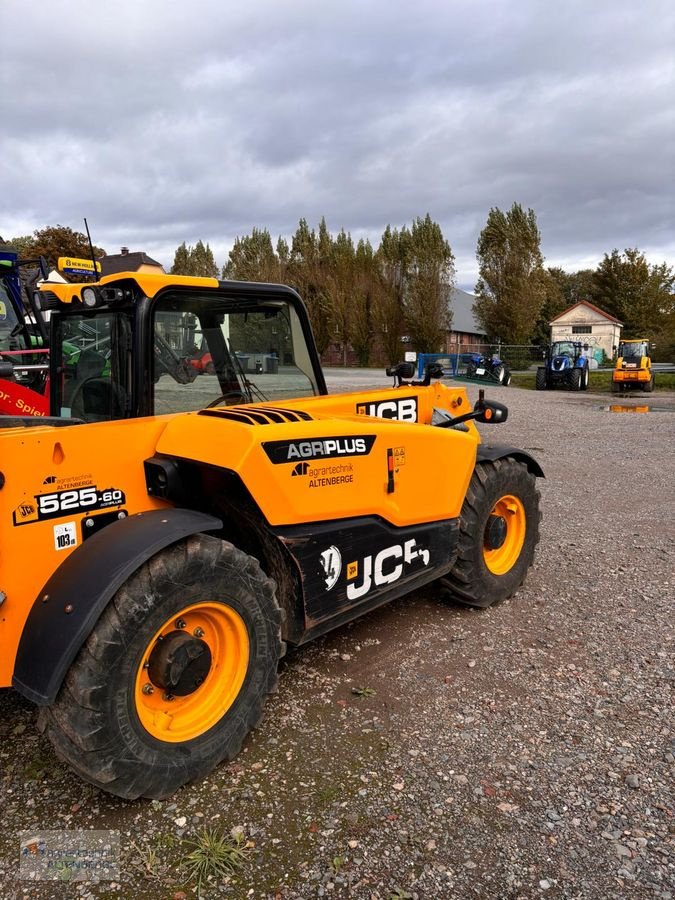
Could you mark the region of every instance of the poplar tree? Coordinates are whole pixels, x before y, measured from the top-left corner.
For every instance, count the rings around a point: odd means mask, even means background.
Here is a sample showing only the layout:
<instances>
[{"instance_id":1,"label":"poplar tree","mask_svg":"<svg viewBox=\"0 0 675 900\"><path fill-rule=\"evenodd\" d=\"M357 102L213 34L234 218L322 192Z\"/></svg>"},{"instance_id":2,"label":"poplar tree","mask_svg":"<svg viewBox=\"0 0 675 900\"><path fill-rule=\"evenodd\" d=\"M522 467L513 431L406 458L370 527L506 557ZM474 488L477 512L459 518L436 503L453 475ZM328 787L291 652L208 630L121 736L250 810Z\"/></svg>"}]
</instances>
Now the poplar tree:
<instances>
[{"instance_id":1,"label":"poplar tree","mask_svg":"<svg viewBox=\"0 0 675 900\"><path fill-rule=\"evenodd\" d=\"M493 207L488 214L487 222L479 237L476 254L479 265L479 278L475 288L477 299L473 306L474 314L490 338L499 338L503 343L522 344L529 342L544 301L545 293L545 282L539 232L534 211L530 208L526 213L520 204L515 203L507 213Z\"/></svg>"},{"instance_id":2,"label":"poplar tree","mask_svg":"<svg viewBox=\"0 0 675 900\"><path fill-rule=\"evenodd\" d=\"M448 303L451 288L454 283L454 255L438 224L427 214L424 219L419 217L413 221L410 232L406 234L407 246L406 256L405 317L407 328L417 352L438 352L442 347L451 319Z\"/></svg>"}]
</instances>

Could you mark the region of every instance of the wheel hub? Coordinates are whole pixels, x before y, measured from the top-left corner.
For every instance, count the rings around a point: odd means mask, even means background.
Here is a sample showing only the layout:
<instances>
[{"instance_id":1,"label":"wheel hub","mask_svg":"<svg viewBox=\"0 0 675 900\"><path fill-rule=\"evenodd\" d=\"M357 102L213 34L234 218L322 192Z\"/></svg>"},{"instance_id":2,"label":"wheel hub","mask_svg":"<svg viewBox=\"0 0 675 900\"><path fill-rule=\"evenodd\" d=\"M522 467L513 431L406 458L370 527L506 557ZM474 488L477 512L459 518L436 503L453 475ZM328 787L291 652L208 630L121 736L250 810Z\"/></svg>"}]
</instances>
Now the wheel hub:
<instances>
[{"instance_id":1,"label":"wheel hub","mask_svg":"<svg viewBox=\"0 0 675 900\"><path fill-rule=\"evenodd\" d=\"M491 514L487 523L484 536L484 546L486 550L496 550L502 547L506 539L507 533L507 523L503 516L499 515Z\"/></svg>"},{"instance_id":2,"label":"wheel hub","mask_svg":"<svg viewBox=\"0 0 675 900\"><path fill-rule=\"evenodd\" d=\"M193 693L204 681L210 670L212 660L210 648L206 642L181 630L174 630L158 640L149 657L148 674L151 682L171 695L182 697Z\"/></svg>"}]
</instances>

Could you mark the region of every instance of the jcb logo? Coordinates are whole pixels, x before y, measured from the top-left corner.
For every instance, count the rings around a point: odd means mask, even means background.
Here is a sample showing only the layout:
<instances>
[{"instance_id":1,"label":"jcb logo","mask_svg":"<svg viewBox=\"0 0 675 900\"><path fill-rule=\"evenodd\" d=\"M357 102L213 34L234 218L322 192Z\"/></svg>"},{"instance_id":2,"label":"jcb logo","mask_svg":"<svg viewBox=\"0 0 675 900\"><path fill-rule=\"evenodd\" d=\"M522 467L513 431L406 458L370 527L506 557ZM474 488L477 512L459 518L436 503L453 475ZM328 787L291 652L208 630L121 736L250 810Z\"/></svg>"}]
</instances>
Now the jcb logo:
<instances>
[{"instance_id":1,"label":"jcb logo","mask_svg":"<svg viewBox=\"0 0 675 900\"><path fill-rule=\"evenodd\" d=\"M418 547L415 539L410 539L401 545L397 544L386 548L373 555L366 556L363 560L361 566L357 561L347 564L347 579L356 579L360 568L361 570L361 583L357 584L353 581L347 585L347 596L349 600L355 601L366 595L374 587L380 587L391 584L399 580L403 574L405 568L419 560L425 567L429 564L430 556L429 550Z\"/></svg>"},{"instance_id":2,"label":"jcb logo","mask_svg":"<svg viewBox=\"0 0 675 900\"><path fill-rule=\"evenodd\" d=\"M30 502L24 502L15 509L13 515L13 520L15 525L36 521L38 518L38 514L36 506Z\"/></svg>"},{"instance_id":3,"label":"jcb logo","mask_svg":"<svg viewBox=\"0 0 675 900\"><path fill-rule=\"evenodd\" d=\"M406 397L382 401L365 403L358 403L356 409L357 414L409 422L417 422L418 418L417 397Z\"/></svg>"}]
</instances>

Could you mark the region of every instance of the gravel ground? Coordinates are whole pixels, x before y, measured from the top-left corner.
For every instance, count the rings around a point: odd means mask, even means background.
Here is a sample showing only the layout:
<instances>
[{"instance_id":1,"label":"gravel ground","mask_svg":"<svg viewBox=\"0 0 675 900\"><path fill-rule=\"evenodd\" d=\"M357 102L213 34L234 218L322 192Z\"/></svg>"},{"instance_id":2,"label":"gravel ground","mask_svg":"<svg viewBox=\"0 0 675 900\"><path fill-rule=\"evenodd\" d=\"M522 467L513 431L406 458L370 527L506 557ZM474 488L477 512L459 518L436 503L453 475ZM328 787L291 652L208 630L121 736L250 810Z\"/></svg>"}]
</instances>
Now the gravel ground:
<instances>
[{"instance_id":1,"label":"gravel ground","mask_svg":"<svg viewBox=\"0 0 675 900\"><path fill-rule=\"evenodd\" d=\"M279 693L270 699L265 718L236 761L164 802L121 802L83 784L59 763L35 729L35 709L10 691L0 692L0 793L4 826L0 839L0 896L185 898L197 894L180 866L187 840L207 826L242 833L247 845L243 866L232 877L205 885L202 896L276 898L352 897L379 900L398 898L671 898L675 897L674 530L675 394L654 394L646 401L656 409L644 414L608 412L607 404L641 405L643 397L610 401L608 395L543 394L510 388L487 391L510 406L509 422L496 428L481 427L485 440L522 446L536 455L548 477L540 484L544 519L536 562L523 588L509 601L481 613L446 603L433 586L394 603L285 658ZM122 840L120 880L96 885L33 885L17 880L19 832L37 829L116 829ZM351 390L358 385L342 376L331 381Z\"/></svg>"}]
</instances>

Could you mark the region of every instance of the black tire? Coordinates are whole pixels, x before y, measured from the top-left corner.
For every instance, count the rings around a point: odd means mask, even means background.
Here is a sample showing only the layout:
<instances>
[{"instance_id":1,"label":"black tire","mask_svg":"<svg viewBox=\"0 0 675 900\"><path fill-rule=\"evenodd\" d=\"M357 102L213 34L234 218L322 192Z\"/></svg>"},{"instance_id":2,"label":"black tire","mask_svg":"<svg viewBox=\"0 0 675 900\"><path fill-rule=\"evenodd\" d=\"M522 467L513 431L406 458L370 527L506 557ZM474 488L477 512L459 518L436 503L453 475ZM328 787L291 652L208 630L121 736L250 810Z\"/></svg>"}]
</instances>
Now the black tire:
<instances>
[{"instance_id":1,"label":"black tire","mask_svg":"<svg viewBox=\"0 0 675 900\"><path fill-rule=\"evenodd\" d=\"M655 376L652 374L649 381L645 383L643 387L643 391L651 393L654 389L655 380Z\"/></svg>"},{"instance_id":2,"label":"black tire","mask_svg":"<svg viewBox=\"0 0 675 900\"><path fill-rule=\"evenodd\" d=\"M281 613L275 597L275 583L264 575L257 561L225 541L199 533L164 550L143 565L113 597L71 667L53 705L41 711L39 723L57 752L84 780L125 799L167 797L188 782L204 777L221 761L232 759L239 751L245 737L260 721L264 699L276 686L278 662L283 650L280 631ZM216 617L234 612L246 638L245 655L240 654L239 674L224 713L217 702L210 710L212 726L188 740L159 739L142 724L139 694L141 682L152 678L146 674L148 654L167 645L156 638L163 625L185 627L182 615L189 621L192 610L201 603L211 606ZM199 719L204 703L222 696L212 690L200 695L229 663L232 639L227 631L219 647L223 661L194 683L187 697L162 694L163 687L152 688L159 702L197 700L197 730L202 727ZM194 643L193 634L209 642L209 633L188 630L176 633ZM216 653L218 639L211 639Z\"/></svg>"},{"instance_id":3,"label":"black tire","mask_svg":"<svg viewBox=\"0 0 675 900\"><path fill-rule=\"evenodd\" d=\"M583 391L587 391L589 387L590 375L588 366L585 366L582 372L582 378L580 388Z\"/></svg>"},{"instance_id":4,"label":"black tire","mask_svg":"<svg viewBox=\"0 0 675 900\"><path fill-rule=\"evenodd\" d=\"M503 382L502 382L504 386L509 386L512 380L512 375L510 369L506 366L504 370L505 372Z\"/></svg>"},{"instance_id":5,"label":"black tire","mask_svg":"<svg viewBox=\"0 0 675 900\"><path fill-rule=\"evenodd\" d=\"M570 390L577 391L581 389L582 379L582 370L576 367L569 370L568 375L568 385Z\"/></svg>"},{"instance_id":6,"label":"black tire","mask_svg":"<svg viewBox=\"0 0 675 900\"><path fill-rule=\"evenodd\" d=\"M493 371L493 375L499 384L504 384L506 374L505 369L503 365L498 365Z\"/></svg>"},{"instance_id":7,"label":"black tire","mask_svg":"<svg viewBox=\"0 0 675 900\"><path fill-rule=\"evenodd\" d=\"M460 603L485 608L512 595L522 583L532 563L538 541L541 516L536 480L524 463L508 457L498 460L481 462L476 465L461 512L458 554L454 569L440 581ZM500 573L496 573L488 562L487 547L495 511L500 505L501 498L514 497L520 505L518 528L525 529L521 544L512 545L512 558ZM508 546L510 524L506 522L506 538L502 546L495 549L498 554Z\"/></svg>"},{"instance_id":8,"label":"black tire","mask_svg":"<svg viewBox=\"0 0 675 900\"><path fill-rule=\"evenodd\" d=\"M535 383L536 390L546 390L548 387L546 370L545 367L538 367L536 372L536 376Z\"/></svg>"},{"instance_id":9,"label":"black tire","mask_svg":"<svg viewBox=\"0 0 675 900\"><path fill-rule=\"evenodd\" d=\"M476 369L475 365L472 364L468 364L466 370L466 377L471 378L477 377L476 376Z\"/></svg>"},{"instance_id":10,"label":"black tire","mask_svg":"<svg viewBox=\"0 0 675 900\"><path fill-rule=\"evenodd\" d=\"M622 389L622 385L620 382L612 381L611 386L611 392L614 393L620 393Z\"/></svg>"}]
</instances>

